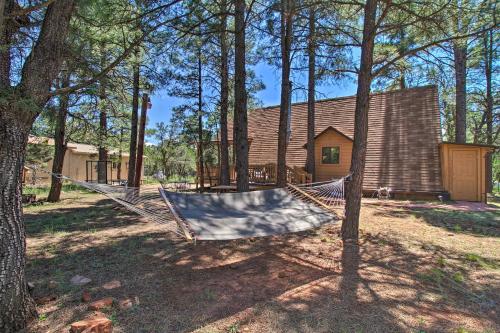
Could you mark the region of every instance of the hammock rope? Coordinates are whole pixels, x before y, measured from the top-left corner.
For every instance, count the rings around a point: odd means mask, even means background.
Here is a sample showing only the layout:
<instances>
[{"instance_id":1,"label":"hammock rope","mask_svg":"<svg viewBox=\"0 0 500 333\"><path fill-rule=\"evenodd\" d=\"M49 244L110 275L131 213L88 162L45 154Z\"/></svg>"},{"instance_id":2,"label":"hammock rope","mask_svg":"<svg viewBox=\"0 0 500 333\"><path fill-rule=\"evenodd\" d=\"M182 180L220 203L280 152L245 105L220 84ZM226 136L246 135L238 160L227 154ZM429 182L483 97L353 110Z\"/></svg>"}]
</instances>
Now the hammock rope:
<instances>
[{"instance_id":1,"label":"hammock rope","mask_svg":"<svg viewBox=\"0 0 500 333\"><path fill-rule=\"evenodd\" d=\"M72 178L61 174L54 173L50 171L34 165L27 165L28 168L43 172L63 181L68 181L74 184L103 195L129 210L138 214L153 222L163 225L168 231L184 238L184 235L179 228L171 212L165 204L159 193L158 189L154 188L142 188L142 189L120 185L113 185L81 181Z\"/></svg>"},{"instance_id":2,"label":"hammock rope","mask_svg":"<svg viewBox=\"0 0 500 333\"><path fill-rule=\"evenodd\" d=\"M287 184L289 192L293 195L307 202L313 203L338 214L338 210L343 210L345 206L345 183L350 175L346 176L336 180L325 181L312 183L301 184L295 185L291 184Z\"/></svg>"}]
</instances>

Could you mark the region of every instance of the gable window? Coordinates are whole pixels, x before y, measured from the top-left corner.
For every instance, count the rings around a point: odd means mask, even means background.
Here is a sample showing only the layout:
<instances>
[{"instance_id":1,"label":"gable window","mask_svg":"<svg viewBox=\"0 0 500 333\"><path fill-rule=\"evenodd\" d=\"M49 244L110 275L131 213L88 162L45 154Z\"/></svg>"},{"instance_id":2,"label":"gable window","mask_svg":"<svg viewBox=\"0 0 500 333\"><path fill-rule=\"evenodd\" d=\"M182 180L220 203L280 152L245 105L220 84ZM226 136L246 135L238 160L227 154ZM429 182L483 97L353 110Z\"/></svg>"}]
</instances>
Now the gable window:
<instances>
[{"instance_id":1,"label":"gable window","mask_svg":"<svg viewBox=\"0 0 500 333\"><path fill-rule=\"evenodd\" d=\"M322 158L321 160L322 164L339 164L340 152L340 147L336 146L337 147L322 147Z\"/></svg>"}]
</instances>

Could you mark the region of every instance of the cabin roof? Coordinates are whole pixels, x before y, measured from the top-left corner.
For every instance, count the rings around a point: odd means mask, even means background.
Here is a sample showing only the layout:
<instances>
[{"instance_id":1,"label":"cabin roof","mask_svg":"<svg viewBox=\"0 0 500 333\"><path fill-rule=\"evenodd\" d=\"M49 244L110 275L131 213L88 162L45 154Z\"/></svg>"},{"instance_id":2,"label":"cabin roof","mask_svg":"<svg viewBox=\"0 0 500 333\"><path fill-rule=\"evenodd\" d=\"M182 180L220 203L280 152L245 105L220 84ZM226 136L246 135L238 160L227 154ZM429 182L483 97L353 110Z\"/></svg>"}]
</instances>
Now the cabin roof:
<instances>
[{"instance_id":1,"label":"cabin roof","mask_svg":"<svg viewBox=\"0 0 500 333\"><path fill-rule=\"evenodd\" d=\"M328 132L329 131L333 131L343 137L350 141L354 141L352 140L354 139L338 130L332 126L328 126L328 127L318 134L316 134L314 138L315 140L322 135ZM305 148L307 148L307 142L305 142L303 146Z\"/></svg>"},{"instance_id":2,"label":"cabin roof","mask_svg":"<svg viewBox=\"0 0 500 333\"><path fill-rule=\"evenodd\" d=\"M76 154L80 154L91 155L98 154L98 148L93 145L80 143L68 142L67 144L67 148ZM29 136L28 143L33 144L45 144L53 146L55 142L53 138L33 136ZM112 155L119 153L117 149L110 149L107 153ZM130 155L126 152L122 152L122 157L127 157Z\"/></svg>"},{"instance_id":3,"label":"cabin roof","mask_svg":"<svg viewBox=\"0 0 500 333\"><path fill-rule=\"evenodd\" d=\"M437 89L434 85L372 94L370 98L368 140L368 144L364 182L364 187L374 189L380 186L389 186L396 190L417 191L442 191L439 145L442 141ZM273 106L256 109L249 112L248 121L248 132L253 141L250 146L249 159L251 164L276 163L278 138L279 106ZM319 135L330 127L348 138L354 138L354 113L356 100L356 96L351 96L315 101L315 134ZM307 140L307 102L292 103L291 120L291 135L287 151L287 165L305 167L306 151L304 144ZM230 127L228 133L233 133Z\"/></svg>"}]
</instances>

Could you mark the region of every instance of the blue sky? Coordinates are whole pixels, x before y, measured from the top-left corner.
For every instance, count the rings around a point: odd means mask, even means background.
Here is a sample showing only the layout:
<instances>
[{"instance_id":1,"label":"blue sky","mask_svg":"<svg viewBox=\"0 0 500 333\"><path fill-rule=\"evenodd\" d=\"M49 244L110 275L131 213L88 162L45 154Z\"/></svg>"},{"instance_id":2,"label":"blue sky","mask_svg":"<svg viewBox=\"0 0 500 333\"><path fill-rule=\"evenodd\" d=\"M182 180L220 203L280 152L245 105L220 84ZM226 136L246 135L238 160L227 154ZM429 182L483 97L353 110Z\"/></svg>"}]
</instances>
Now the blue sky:
<instances>
[{"instance_id":1,"label":"blue sky","mask_svg":"<svg viewBox=\"0 0 500 333\"><path fill-rule=\"evenodd\" d=\"M260 63L254 67L255 74L264 82L266 88L256 94L263 106L268 106L280 104L280 70L264 63ZM169 122L172 107L182 104L182 100L177 98L169 97L165 91L159 91L152 96L152 108L148 113L148 128L153 128L157 122ZM353 95L355 94L356 88L355 82L347 80L343 80L336 84L324 84L317 87L317 98L319 99ZM306 97L305 92L295 92L292 97L294 102L305 101ZM301 85L306 87L307 81L307 76L295 77L295 86Z\"/></svg>"}]
</instances>

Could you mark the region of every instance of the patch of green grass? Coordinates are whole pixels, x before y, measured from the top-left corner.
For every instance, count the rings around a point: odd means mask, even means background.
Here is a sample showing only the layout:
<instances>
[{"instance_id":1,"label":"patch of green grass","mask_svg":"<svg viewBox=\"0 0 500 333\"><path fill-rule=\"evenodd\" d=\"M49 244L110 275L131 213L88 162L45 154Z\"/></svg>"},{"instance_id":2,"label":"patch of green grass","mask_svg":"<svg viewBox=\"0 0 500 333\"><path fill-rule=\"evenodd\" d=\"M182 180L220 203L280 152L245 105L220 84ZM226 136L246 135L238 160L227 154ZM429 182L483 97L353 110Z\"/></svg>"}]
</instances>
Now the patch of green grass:
<instances>
[{"instance_id":1,"label":"patch of green grass","mask_svg":"<svg viewBox=\"0 0 500 333\"><path fill-rule=\"evenodd\" d=\"M500 211L458 211L447 209L435 208L433 209L417 209L412 211L412 213L415 217L423 219L427 223L434 226L441 227L454 232L470 232L483 235L492 236L500 236L500 231L497 224L500 222Z\"/></svg>"},{"instance_id":2,"label":"patch of green grass","mask_svg":"<svg viewBox=\"0 0 500 333\"><path fill-rule=\"evenodd\" d=\"M473 253L469 253L465 255L465 260L467 261L475 264L483 269L487 270L492 269L498 269L500 268L498 264L493 261L487 259L482 257L479 255Z\"/></svg>"},{"instance_id":3,"label":"patch of green grass","mask_svg":"<svg viewBox=\"0 0 500 333\"><path fill-rule=\"evenodd\" d=\"M42 322L46 320L47 320L47 315L45 314L40 314L38 318L38 320Z\"/></svg>"},{"instance_id":4,"label":"patch of green grass","mask_svg":"<svg viewBox=\"0 0 500 333\"><path fill-rule=\"evenodd\" d=\"M456 332L457 333L469 333L471 332L466 329L462 327L459 327Z\"/></svg>"},{"instance_id":5,"label":"patch of green grass","mask_svg":"<svg viewBox=\"0 0 500 333\"><path fill-rule=\"evenodd\" d=\"M384 246L385 246L389 244L387 240L380 238L378 240L377 238L375 242L379 245Z\"/></svg>"},{"instance_id":6,"label":"patch of green grass","mask_svg":"<svg viewBox=\"0 0 500 333\"><path fill-rule=\"evenodd\" d=\"M446 259L443 257L439 257L437 261L438 265L442 267L446 266Z\"/></svg>"},{"instance_id":7,"label":"patch of green grass","mask_svg":"<svg viewBox=\"0 0 500 333\"><path fill-rule=\"evenodd\" d=\"M333 243L334 241L335 240L330 237L325 236L321 238L321 242L326 243Z\"/></svg>"},{"instance_id":8,"label":"patch of green grass","mask_svg":"<svg viewBox=\"0 0 500 333\"><path fill-rule=\"evenodd\" d=\"M50 186L49 185L37 186L27 185L23 187L22 192L24 194L34 194L37 196L46 197L48 194L50 190ZM81 186L75 184L69 183L65 184L63 184L62 188L62 192L72 192L77 191L91 193L87 189Z\"/></svg>"},{"instance_id":9,"label":"patch of green grass","mask_svg":"<svg viewBox=\"0 0 500 333\"><path fill-rule=\"evenodd\" d=\"M445 276L445 272L442 270L438 268L433 268L426 272L427 273L422 273L418 274L418 277L423 280L429 281L437 284L441 284Z\"/></svg>"},{"instance_id":10,"label":"patch of green grass","mask_svg":"<svg viewBox=\"0 0 500 333\"><path fill-rule=\"evenodd\" d=\"M109 318L108 319L112 321L113 326L116 326L118 322L117 318L117 314L116 311L113 311L109 316Z\"/></svg>"},{"instance_id":11,"label":"patch of green grass","mask_svg":"<svg viewBox=\"0 0 500 333\"><path fill-rule=\"evenodd\" d=\"M215 292L208 288L203 290L203 298L206 300L211 302L212 301L216 300L217 296Z\"/></svg>"},{"instance_id":12,"label":"patch of green grass","mask_svg":"<svg viewBox=\"0 0 500 333\"><path fill-rule=\"evenodd\" d=\"M463 275L459 272L455 272L452 276L452 278L455 282L459 283L463 283L465 279Z\"/></svg>"},{"instance_id":13,"label":"patch of green grass","mask_svg":"<svg viewBox=\"0 0 500 333\"><path fill-rule=\"evenodd\" d=\"M239 324L237 323L235 323L230 326L229 325L228 332L229 333L238 333L240 332L239 328Z\"/></svg>"},{"instance_id":14,"label":"patch of green grass","mask_svg":"<svg viewBox=\"0 0 500 333\"><path fill-rule=\"evenodd\" d=\"M58 249L58 245L55 243L45 243L41 249L45 254L54 255L57 253Z\"/></svg>"}]
</instances>

